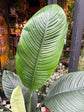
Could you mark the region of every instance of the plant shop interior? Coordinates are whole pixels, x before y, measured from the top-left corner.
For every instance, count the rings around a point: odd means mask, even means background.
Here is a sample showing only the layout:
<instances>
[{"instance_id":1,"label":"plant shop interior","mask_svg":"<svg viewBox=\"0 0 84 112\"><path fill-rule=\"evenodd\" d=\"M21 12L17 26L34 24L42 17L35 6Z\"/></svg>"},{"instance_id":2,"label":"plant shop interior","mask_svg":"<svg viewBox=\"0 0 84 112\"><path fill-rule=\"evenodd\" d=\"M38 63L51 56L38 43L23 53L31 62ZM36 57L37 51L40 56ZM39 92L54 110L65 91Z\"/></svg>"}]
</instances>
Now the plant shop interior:
<instances>
[{"instance_id":1,"label":"plant shop interior","mask_svg":"<svg viewBox=\"0 0 84 112\"><path fill-rule=\"evenodd\" d=\"M4 70L7 70L12 72L18 75L19 72L17 72L17 63L19 63L16 58L18 58L18 56L16 56L18 50L18 55L19 53L20 47L19 50L18 49L18 44L20 45L19 42L21 39L22 32L24 27L26 28L27 21L29 21L35 16L32 16L42 8L48 5L53 4L58 4L64 11L66 16L67 22L67 31L66 35L64 39L64 44L63 48L59 61L55 70L43 85L41 88L39 87L36 91L38 99L37 107L39 107L40 103L44 101L44 99L46 96L52 83L69 72L72 71L70 72L80 71L84 71L84 48L83 50L84 44L84 23L83 26L79 15L81 15L81 14L77 15L79 13L81 13L82 8L80 8L76 10L77 6L76 0L0 0L0 112L3 111L12 112L9 99L7 97L4 92L2 83L4 79L3 74L4 74ZM43 112L54 112L56 111L50 111L43 103L40 108L40 111ZM12 81L11 83L10 77L5 77L8 78L9 78L9 85L11 86ZM80 29L80 33L78 33L76 28L78 28ZM36 65L35 69L36 71L37 64L41 62L37 62ZM72 66L74 67L74 70L71 69ZM82 3L78 3L79 5L79 7L81 7L80 4ZM80 46L77 49L76 45ZM80 0L80 2L84 2L83 0ZM77 66L75 70L75 68L75 63ZM64 112L58 110L57 112ZM78 35L80 39L78 41ZM77 40L78 43L77 44L75 40ZM19 111L13 111L16 112L21 112ZM75 10L79 12L78 13L76 12L75 11ZM38 57L39 59L40 55L40 53ZM76 59L76 56L80 56L78 57ZM24 50L23 46L21 46ZM36 112L35 111L31 111L32 112ZM81 24L78 26L76 25ZM29 42L31 40L30 38ZM30 111L28 110L28 112L30 112ZM74 38L73 40L71 39ZM45 53L47 52L46 50ZM72 57L73 54L73 59ZM71 62L74 61L73 63ZM66 111L69 112L71 111ZM75 112L77 111L72 111ZM84 16L83 13L82 14ZM79 22L78 20L79 18Z\"/></svg>"}]
</instances>

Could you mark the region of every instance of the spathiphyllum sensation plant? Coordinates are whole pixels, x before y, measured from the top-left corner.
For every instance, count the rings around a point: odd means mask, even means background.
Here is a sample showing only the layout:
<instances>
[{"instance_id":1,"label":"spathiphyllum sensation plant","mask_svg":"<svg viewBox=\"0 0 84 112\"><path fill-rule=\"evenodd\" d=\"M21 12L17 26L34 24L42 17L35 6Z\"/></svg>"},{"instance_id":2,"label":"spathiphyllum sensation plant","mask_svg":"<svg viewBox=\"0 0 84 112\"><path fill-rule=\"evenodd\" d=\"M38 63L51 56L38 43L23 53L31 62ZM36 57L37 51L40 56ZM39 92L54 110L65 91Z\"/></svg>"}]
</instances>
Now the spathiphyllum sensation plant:
<instances>
[{"instance_id":1,"label":"spathiphyllum sensation plant","mask_svg":"<svg viewBox=\"0 0 84 112\"><path fill-rule=\"evenodd\" d=\"M37 96L35 90L41 87L46 81L54 71L56 69L63 47L64 43L64 39L67 31L67 24L66 17L64 12L58 5L54 4L55 5L50 5L45 7L40 10L28 21L23 29L18 47L16 57L16 66L18 75L15 74L9 71L4 71L3 76L2 82L4 91L7 98L10 99L12 111L15 112L38 112L39 110L38 108L36 111L37 100ZM84 72L78 72L74 73L71 73L63 76L55 81L50 88L48 93L45 99L41 104L43 103L45 104L47 108L54 112L84 112Z\"/></svg>"}]
</instances>

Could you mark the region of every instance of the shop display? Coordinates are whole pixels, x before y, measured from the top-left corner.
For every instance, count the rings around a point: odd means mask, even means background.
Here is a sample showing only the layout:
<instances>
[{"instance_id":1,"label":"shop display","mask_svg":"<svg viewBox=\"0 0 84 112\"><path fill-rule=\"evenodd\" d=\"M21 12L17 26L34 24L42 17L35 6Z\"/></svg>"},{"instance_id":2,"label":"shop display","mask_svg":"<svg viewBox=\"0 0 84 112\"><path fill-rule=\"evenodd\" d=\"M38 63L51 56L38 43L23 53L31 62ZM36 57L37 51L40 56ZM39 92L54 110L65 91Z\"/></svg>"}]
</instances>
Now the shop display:
<instances>
[{"instance_id":1,"label":"shop display","mask_svg":"<svg viewBox=\"0 0 84 112\"><path fill-rule=\"evenodd\" d=\"M2 53L1 51L2 54L1 55L5 54L7 49L7 46L6 46L2 48Z\"/></svg>"},{"instance_id":2,"label":"shop display","mask_svg":"<svg viewBox=\"0 0 84 112\"><path fill-rule=\"evenodd\" d=\"M7 29L3 28L0 28L0 36L4 36L2 35L7 34Z\"/></svg>"},{"instance_id":3,"label":"shop display","mask_svg":"<svg viewBox=\"0 0 84 112\"><path fill-rule=\"evenodd\" d=\"M15 25L15 29L14 31L12 27L10 30L10 32L11 36L10 34L11 47L12 50L14 55L16 54L16 52L18 45L19 40L21 35L21 30L22 32L23 25L19 25L17 22Z\"/></svg>"},{"instance_id":4,"label":"shop display","mask_svg":"<svg viewBox=\"0 0 84 112\"><path fill-rule=\"evenodd\" d=\"M9 59L9 41L8 37L7 26L5 20L1 15L0 17L0 60L1 64L0 62L1 66L1 69L4 69L5 65Z\"/></svg>"},{"instance_id":5,"label":"shop display","mask_svg":"<svg viewBox=\"0 0 84 112\"><path fill-rule=\"evenodd\" d=\"M6 47L0 48L0 56L1 56L6 53L7 47L8 46L4 46Z\"/></svg>"},{"instance_id":6,"label":"shop display","mask_svg":"<svg viewBox=\"0 0 84 112\"><path fill-rule=\"evenodd\" d=\"M5 40L3 36L1 39L0 37L0 46L6 45L5 44Z\"/></svg>"}]
</instances>

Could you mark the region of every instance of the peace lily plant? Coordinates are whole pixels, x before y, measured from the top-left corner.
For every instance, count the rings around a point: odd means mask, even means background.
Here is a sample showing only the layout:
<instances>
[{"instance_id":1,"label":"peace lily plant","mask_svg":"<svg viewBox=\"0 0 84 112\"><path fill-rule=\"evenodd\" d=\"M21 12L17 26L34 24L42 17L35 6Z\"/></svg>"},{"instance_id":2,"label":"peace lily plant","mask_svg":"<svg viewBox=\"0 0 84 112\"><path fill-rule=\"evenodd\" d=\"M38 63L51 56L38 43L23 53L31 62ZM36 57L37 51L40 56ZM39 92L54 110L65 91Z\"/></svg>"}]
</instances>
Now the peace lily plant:
<instances>
[{"instance_id":1,"label":"peace lily plant","mask_svg":"<svg viewBox=\"0 0 84 112\"><path fill-rule=\"evenodd\" d=\"M3 76L2 82L3 86L3 89L7 98L10 100L11 106L13 112L38 112L40 108L36 109L36 108L38 100L37 101L37 96L35 90L36 90L42 86L54 71L56 69L63 47L64 43L64 39L67 31L67 23L65 14L63 10L58 5L54 4L53 5L49 5L45 7L40 10L28 21L23 29L18 47L16 55L16 66L18 75L9 71L4 71ZM45 99L41 104L45 104L47 108L54 112L84 112L84 73L83 71L81 72L69 73L56 80L51 86L47 95Z\"/></svg>"}]
</instances>

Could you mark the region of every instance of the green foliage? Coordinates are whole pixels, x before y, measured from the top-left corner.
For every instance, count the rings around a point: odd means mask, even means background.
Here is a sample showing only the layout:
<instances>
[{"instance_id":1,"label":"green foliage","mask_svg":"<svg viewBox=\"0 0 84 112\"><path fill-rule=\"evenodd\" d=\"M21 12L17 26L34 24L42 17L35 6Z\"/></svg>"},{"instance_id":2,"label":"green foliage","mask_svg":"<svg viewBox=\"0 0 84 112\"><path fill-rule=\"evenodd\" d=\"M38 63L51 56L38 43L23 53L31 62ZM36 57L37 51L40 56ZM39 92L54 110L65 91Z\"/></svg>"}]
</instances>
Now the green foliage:
<instances>
[{"instance_id":1,"label":"green foliage","mask_svg":"<svg viewBox=\"0 0 84 112\"><path fill-rule=\"evenodd\" d=\"M84 56L84 47L81 53L81 58L83 58Z\"/></svg>"},{"instance_id":2,"label":"green foliage","mask_svg":"<svg viewBox=\"0 0 84 112\"><path fill-rule=\"evenodd\" d=\"M84 71L84 47L81 53L81 56L79 60L78 70L80 71Z\"/></svg>"},{"instance_id":3,"label":"green foliage","mask_svg":"<svg viewBox=\"0 0 84 112\"><path fill-rule=\"evenodd\" d=\"M50 89L46 98L44 102L49 109L54 112L83 112L84 110L84 71L82 72L76 72L67 74L55 81L50 88Z\"/></svg>"},{"instance_id":4,"label":"green foliage","mask_svg":"<svg viewBox=\"0 0 84 112\"><path fill-rule=\"evenodd\" d=\"M68 6L68 11L67 15L68 27L67 40L65 45L65 49L66 48L71 46L71 40L72 30L73 24L74 10L74 0L72 4L71 1L69 1L67 2ZM69 55L68 56L69 58Z\"/></svg>"},{"instance_id":5,"label":"green foliage","mask_svg":"<svg viewBox=\"0 0 84 112\"><path fill-rule=\"evenodd\" d=\"M38 97L38 102L39 102L43 101L47 94L51 85L52 85L54 81L62 76L67 73L68 73L68 69L66 69L64 65L61 63L59 63L56 70L49 78L43 86L37 90L36 90Z\"/></svg>"},{"instance_id":6,"label":"green foliage","mask_svg":"<svg viewBox=\"0 0 84 112\"><path fill-rule=\"evenodd\" d=\"M15 59L14 56L13 52L14 51L10 50L10 59Z\"/></svg>"},{"instance_id":7,"label":"green foliage","mask_svg":"<svg viewBox=\"0 0 84 112\"><path fill-rule=\"evenodd\" d=\"M65 14L64 12L58 5L54 4L55 5L50 5L43 8L36 13L27 23L23 29L17 51L16 56L16 64L17 72L21 80L24 85L25 86L30 89L31 92L41 87L46 81L56 68L62 51L64 43L64 39L67 31L67 24Z\"/></svg>"},{"instance_id":8,"label":"green foliage","mask_svg":"<svg viewBox=\"0 0 84 112\"><path fill-rule=\"evenodd\" d=\"M25 107L24 100L22 92L21 87L18 85L13 91L12 93L10 102L11 106L13 112L26 112Z\"/></svg>"},{"instance_id":9,"label":"green foliage","mask_svg":"<svg viewBox=\"0 0 84 112\"><path fill-rule=\"evenodd\" d=\"M64 39L67 31L67 24L66 17L64 12L58 5L54 4L55 5L50 5L43 8L39 11L28 21L23 30L21 36L16 56L16 66L19 77L15 74L11 72L7 71L4 71L3 76L3 88L6 95L10 100L10 97L14 88L19 84L21 86L27 111L30 112L35 112L36 106L35 102L37 101L35 93L32 93L32 91L37 89L41 87L53 72L56 68L61 54L64 43ZM17 91L13 93L17 95ZM28 87L30 90L30 91L27 89ZM14 106L16 105L15 103ZM21 79L21 81L19 80ZM24 87L23 85L24 83ZM18 100L17 102L19 102ZM20 76L20 79L19 78ZM29 101L26 101L27 100Z\"/></svg>"},{"instance_id":10,"label":"green foliage","mask_svg":"<svg viewBox=\"0 0 84 112\"><path fill-rule=\"evenodd\" d=\"M72 4L71 1L68 1L67 3L68 7L68 11L69 11L67 15L68 17L68 22L72 22L73 21L74 9L74 1Z\"/></svg>"},{"instance_id":11,"label":"green foliage","mask_svg":"<svg viewBox=\"0 0 84 112\"><path fill-rule=\"evenodd\" d=\"M30 95L30 90L29 92L28 88L25 87L22 83L19 77L19 76L12 72L8 71L4 71L3 73L2 82L4 92L7 98L10 100L11 96L11 95L13 91L17 86L18 85L20 85L22 89L23 95L24 97L26 110L28 110L29 101ZM37 96L35 91L33 91L32 96L31 105L32 103L33 111L31 112L34 112L36 108L37 102Z\"/></svg>"},{"instance_id":12,"label":"green foliage","mask_svg":"<svg viewBox=\"0 0 84 112\"><path fill-rule=\"evenodd\" d=\"M11 104L13 111L14 112L25 112L25 104L26 106L26 111L29 112L38 112L38 110L36 110L36 105L35 101L37 100L36 95L32 92L42 86L56 68L60 57L64 42L64 38L66 34L67 25L66 18L66 17L62 9L57 5L50 5L45 7L39 11L28 21L23 30L19 44L17 53L16 58L16 65L19 76L18 76L11 72L7 71L4 72L3 77L3 82L2 80L4 92L9 99L11 95ZM84 112L84 70L83 72L79 72L71 73L65 75L58 79L52 84L46 97L44 101L45 102L40 102L45 104L47 108L54 112ZM16 87L14 91L12 90ZM16 86L19 85L21 86Z\"/></svg>"}]
</instances>

